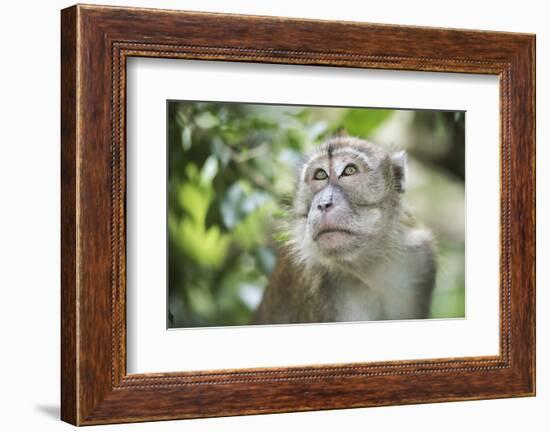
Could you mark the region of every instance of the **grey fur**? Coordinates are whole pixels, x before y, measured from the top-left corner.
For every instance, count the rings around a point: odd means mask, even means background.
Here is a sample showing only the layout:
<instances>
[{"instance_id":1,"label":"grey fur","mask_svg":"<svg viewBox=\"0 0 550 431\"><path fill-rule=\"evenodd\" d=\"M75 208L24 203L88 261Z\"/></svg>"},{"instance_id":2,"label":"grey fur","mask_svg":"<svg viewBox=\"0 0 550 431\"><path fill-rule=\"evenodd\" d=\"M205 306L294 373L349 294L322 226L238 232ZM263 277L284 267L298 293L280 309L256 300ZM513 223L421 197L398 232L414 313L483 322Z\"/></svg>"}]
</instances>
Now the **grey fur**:
<instances>
[{"instance_id":1,"label":"grey fur","mask_svg":"<svg viewBox=\"0 0 550 431\"><path fill-rule=\"evenodd\" d=\"M331 139L321 146L306 159L298 174L291 218L287 222L287 228L291 233L291 239L280 250L277 264L252 323L263 324L327 322L338 321L427 318L429 313L436 272L436 256L433 238L429 230L423 227L403 208L402 200L406 179L406 156L404 152L392 152L385 148L357 138L340 136ZM320 181L313 178L318 169L327 170L328 179ZM351 175L345 175L345 169L351 165Z\"/></svg>"}]
</instances>

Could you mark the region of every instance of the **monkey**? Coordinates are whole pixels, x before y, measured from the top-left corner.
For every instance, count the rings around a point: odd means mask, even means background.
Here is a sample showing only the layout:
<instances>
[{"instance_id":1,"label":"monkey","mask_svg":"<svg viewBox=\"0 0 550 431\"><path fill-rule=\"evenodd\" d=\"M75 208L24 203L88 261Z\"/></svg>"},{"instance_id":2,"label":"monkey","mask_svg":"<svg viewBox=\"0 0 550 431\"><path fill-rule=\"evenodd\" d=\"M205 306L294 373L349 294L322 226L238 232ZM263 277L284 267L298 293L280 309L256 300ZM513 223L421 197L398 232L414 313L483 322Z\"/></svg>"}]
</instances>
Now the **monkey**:
<instances>
[{"instance_id":1,"label":"monkey","mask_svg":"<svg viewBox=\"0 0 550 431\"><path fill-rule=\"evenodd\" d=\"M430 230L422 226L405 207L402 197L406 189L407 171L407 156L404 150L394 151L366 140L339 133L321 144L308 156L298 170L294 195L286 227L289 238L280 248L276 265L251 324L277 324L412 319L428 318L436 273L436 254L434 237Z\"/></svg>"}]
</instances>

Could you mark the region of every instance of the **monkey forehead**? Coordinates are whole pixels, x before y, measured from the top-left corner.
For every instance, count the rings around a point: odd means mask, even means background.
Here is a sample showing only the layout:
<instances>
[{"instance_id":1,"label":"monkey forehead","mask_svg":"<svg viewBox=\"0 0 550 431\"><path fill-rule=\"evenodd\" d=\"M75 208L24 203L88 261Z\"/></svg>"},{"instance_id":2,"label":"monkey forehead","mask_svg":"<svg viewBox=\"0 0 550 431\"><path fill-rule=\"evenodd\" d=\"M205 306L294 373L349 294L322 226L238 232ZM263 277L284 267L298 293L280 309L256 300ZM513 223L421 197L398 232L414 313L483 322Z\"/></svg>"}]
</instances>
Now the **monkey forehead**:
<instances>
[{"instance_id":1,"label":"monkey forehead","mask_svg":"<svg viewBox=\"0 0 550 431\"><path fill-rule=\"evenodd\" d=\"M386 152L379 146L368 141L357 138L349 137L336 137L319 146L316 150L311 153L302 166L300 178L302 182L305 180L307 171L310 167L314 163L341 157L347 155L362 160L369 168L374 169L378 168L381 160L387 156Z\"/></svg>"}]
</instances>

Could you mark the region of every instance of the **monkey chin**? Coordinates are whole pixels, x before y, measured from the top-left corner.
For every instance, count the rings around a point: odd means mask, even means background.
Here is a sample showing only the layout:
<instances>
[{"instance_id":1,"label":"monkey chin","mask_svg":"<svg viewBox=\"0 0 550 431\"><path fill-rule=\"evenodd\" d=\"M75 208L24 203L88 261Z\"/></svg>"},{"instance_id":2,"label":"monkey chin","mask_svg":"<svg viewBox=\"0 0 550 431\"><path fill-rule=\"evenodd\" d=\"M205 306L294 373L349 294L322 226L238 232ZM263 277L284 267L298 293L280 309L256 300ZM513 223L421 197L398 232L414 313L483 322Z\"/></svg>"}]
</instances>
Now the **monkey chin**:
<instances>
[{"instance_id":1,"label":"monkey chin","mask_svg":"<svg viewBox=\"0 0 550 431\"><path fill-rule=\"evenodd\" d=\"M354 245L356 239L354 234L345 230L330 230L318 234L314 240L321 255L328 257L337 257L339 256L344 257L356 248Z\"/></svg>"}]
</instances>

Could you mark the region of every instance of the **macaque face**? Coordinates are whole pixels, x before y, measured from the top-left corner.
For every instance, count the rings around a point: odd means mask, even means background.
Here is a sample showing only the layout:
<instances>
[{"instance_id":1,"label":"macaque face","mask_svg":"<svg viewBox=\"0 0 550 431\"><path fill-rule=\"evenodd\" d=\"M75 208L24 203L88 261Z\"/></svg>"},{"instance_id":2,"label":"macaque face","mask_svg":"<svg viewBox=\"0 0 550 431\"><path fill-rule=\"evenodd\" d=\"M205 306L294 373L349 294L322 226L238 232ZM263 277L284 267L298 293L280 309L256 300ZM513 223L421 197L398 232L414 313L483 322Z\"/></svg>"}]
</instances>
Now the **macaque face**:
<instances>
[{"instance_id":1,"label":"macaque face","mask_svg":"<svg viewBox=\"0 0 550 431\"><path fill-rule=\"evenodd\" d=\"M393 176L392 156L364 141L358 141L353 145L328 145L312 156L302 169L298 197L303 202L294 206L303 215L302 221L305 225L303 232L304 240L312 252L321 258L346 258L357 253L366 254L377 254L386 235L397 193Z\"/></svg>"}]
</instances>

